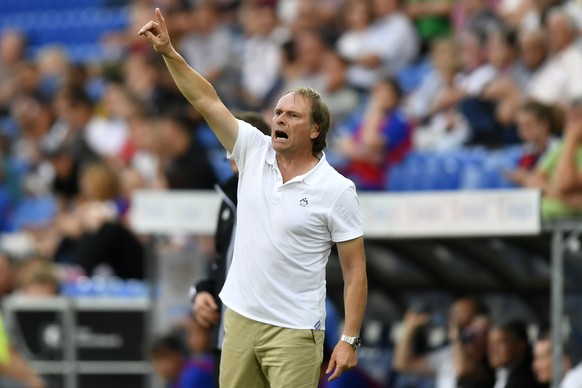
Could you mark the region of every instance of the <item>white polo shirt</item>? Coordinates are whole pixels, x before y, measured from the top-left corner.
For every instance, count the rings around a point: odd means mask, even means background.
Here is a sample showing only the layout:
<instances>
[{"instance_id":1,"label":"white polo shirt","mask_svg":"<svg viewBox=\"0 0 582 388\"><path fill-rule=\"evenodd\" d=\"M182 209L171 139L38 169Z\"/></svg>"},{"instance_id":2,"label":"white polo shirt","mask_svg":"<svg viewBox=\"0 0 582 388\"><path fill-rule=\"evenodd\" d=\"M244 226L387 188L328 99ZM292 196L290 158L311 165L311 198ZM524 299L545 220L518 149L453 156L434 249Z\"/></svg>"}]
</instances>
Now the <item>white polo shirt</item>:
<instances>
[{"instance_id":1,"label":"white polo shirt","mask_svg":"<svg viewBox=\"0 0 582 388\"><path fill-rule=\"evenodd\" d=\"M282 327L298 329L324 329L325 315L325 269L332 245L336 242L348 241L364 234L355 186L351 181L343 177L327 163L324 155L312 170L283 184L270 138L243 121L239 121L239 134L231 156L236 161L239 168L237 223L233 260L220 296L225 305L245 317L261 322Z\"/></svg>"}]
</instances>

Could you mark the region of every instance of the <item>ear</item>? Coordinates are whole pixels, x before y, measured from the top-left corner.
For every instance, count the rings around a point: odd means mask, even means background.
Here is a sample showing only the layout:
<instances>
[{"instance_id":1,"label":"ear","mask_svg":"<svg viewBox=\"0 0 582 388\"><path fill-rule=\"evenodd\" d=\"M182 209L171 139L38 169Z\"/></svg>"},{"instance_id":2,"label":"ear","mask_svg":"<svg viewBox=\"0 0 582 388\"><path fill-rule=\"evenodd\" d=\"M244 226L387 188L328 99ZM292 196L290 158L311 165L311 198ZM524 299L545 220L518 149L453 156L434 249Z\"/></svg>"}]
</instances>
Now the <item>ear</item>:
<instances>
[{"instance_id":1,"label":"ear","mask_svg":"<svg viewBox=\"0 0 582 388\"><path fill-rule=\"evenodd\" d=\"M310 137L313 141L315 139L320 135L319 126L314 124L311 131Z\"/></svg>"}]
</instances>

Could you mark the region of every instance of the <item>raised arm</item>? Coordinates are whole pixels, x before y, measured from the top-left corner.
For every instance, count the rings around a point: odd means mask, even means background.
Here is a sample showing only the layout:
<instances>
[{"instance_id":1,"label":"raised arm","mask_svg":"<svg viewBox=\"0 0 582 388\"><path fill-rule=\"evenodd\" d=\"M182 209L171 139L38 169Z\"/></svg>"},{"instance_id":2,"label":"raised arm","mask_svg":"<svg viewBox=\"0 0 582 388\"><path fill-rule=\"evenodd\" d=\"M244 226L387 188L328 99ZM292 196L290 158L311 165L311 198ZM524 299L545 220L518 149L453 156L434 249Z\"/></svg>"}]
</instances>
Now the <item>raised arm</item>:
<instances>
[{"instance_id":1,"label":"raised arm","mask_svg":"<svg viewBox=\"0 0 582 388\"><path fill-rule=\"evenodd\" d=\"M414 311L408 311L405 316L402 327L396 342L393 363L393 369L399 372L424 374L425 375L433 374L434 370L430 366L424 357L419 357L414 354L414 341L415 335L420 327L427 323L430 319L429 315L425 313L418 313Z\"/></svg>"},{"instance_id":2,"label":"raised arm","mask_svg":"<svg viewBox=\"0 0 582 388\"><path fill-rule=\"evenodd\" d=\"M220 100L215 90L209 82L197 72L189 66L182 56L172 46L166 25L160 9L155 9L157 21L149 21L140 29L139 34L144 36L149 40L156 52L162 55L169 71L181 92L197 111L201 113L227 151L232 152L235 143L238 135L238 123L232 114Z\"/></svg>"},{"instance_id":3,"label":"raised arm","mask_svg":"<svg viewBox=\"0 0 582 388\"><path fill-rule=\"evenodd\" d=\"M338 251L344 282L344 297L345 319L343 333L348 336L353 337L359 336L362 321L365 310L367 295L367 280L363 236L346 242L341 242L337 244ZM347 342L339 341L333 351L326 373L334 372L329 379L330 381L340 376L343 371L353 368L357 363L357 353Z\"/></svg>"}]
</instances>

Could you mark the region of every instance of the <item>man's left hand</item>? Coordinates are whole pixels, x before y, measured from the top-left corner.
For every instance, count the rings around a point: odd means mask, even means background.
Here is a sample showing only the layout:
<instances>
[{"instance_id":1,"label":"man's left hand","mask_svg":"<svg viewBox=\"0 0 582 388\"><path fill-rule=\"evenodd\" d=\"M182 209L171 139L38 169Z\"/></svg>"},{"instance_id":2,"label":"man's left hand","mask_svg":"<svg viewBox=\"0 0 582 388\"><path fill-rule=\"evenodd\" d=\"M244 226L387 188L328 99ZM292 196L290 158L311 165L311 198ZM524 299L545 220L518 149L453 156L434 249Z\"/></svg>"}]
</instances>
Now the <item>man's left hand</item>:
<instances>
[{"instance_id":1,"label":"man's left hand","mask_svg":"<svg viewBox=\"0 0 582 388\"><path fill-rule=\"evenodd\" d=\"M353 368L357 365L357 352L347 343L343 341L339 341L335 347L331 356L326 373L327 374L331 373L333 370L333 374L329 377L328 381L332 381L339 377L343 372Z\"/></svg>"}]
</instances>

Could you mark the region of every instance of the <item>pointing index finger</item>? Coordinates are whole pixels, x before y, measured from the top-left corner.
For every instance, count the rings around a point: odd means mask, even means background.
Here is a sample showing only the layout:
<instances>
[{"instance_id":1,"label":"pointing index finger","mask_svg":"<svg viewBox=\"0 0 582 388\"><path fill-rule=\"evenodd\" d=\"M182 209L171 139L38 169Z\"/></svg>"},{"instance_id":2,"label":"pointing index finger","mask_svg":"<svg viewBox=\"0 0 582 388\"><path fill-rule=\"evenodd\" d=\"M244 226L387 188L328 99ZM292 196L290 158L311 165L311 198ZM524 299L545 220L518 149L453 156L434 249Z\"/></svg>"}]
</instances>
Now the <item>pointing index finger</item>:
<instances>
[{"instance_id":1,"label":"pointing index finger","mask_svg":"<svg viewBox=\"0 0 582 388\"><path fill-rule=\"evenodd\" d=\"M166 28L164 18L159 7L158 6L155 10L156 16L159 24L162 30Z\"/></svg>"}]
</instances>

